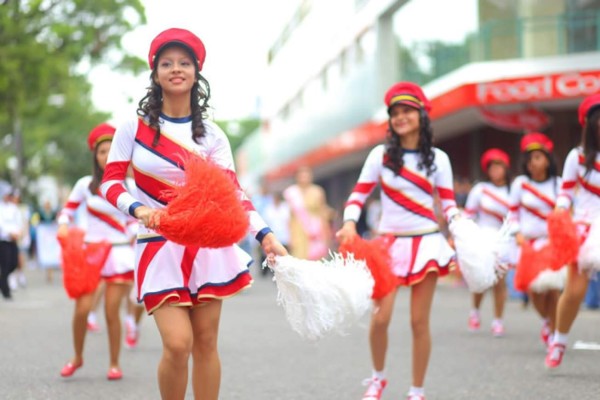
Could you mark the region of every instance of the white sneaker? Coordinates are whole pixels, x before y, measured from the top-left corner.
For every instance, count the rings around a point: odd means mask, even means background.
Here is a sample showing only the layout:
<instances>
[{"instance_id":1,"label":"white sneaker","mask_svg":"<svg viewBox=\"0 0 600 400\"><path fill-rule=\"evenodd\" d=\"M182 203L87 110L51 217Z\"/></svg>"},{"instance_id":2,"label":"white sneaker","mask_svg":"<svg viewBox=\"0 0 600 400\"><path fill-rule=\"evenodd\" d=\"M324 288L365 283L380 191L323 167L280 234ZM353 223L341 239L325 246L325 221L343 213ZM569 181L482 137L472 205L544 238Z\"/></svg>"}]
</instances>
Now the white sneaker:
<instances>
[{"instance_id":1,"label":"white sneaker","mask_svg":"<svg viewBox=\"0 0 600 400\"><path fill-rule=\"evenodd\" d=\"M8 276L8 282L9 288L13 291L17 291L19 287L16 275L13 273Z\"/></svg>"}]
</instances>

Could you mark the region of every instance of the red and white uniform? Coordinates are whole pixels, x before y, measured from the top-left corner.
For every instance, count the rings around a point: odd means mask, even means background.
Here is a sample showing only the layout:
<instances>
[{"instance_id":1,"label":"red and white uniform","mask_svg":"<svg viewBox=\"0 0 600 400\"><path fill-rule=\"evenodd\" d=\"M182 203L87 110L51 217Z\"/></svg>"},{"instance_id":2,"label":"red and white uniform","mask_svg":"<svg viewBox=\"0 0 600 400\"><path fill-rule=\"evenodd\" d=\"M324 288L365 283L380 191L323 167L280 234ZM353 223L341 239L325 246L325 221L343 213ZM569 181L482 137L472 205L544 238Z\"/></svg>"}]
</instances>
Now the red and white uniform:
<instances>
[{"instance_id":1,"label":"red and white uniform","mask_svg":"<svg viewBox=\"0 0 600 400\"><path fill-rule=\"evenodd\" d=\"M92 176L85 176L78 180L72 190L64 207L58 215L58 224L67 224L73 221L76 211L81 204L85 205L87 223L84 241L91 243L106 241L112 244L112 248L101 272L101 276L105 279L112 282L129 282L133 281L134 262L135 258L131 242L137 231L137 221L125 215L111 204L98 193L94 194L90 192L89 185L92 180Z\"/></svg>"},{"instance_id":2,"label":"red and white uniform","mask_svg":"<svg viewBox=\"0 0 600 400\"><path fill-rule=\"evenodd\" d=\"M447 220L458 213L452 188L453 182L451 165L447 154L434 147L436 170L429 176L417 166L421 155L416 151L405 150L403 155L404 165L399 174L395 175L393 171L383 165L385 154L385 145L379 145L372 150L366 160L357 183L346 204L344 212L344 220L358 220L365 201L377 184L381 185L381 204L382 212L378 230L379 234L389 234L397 236L391 249L392 263L391 267L401 285L412 285L421 281L428 272L437 272L442 276L447 274L455 263L454 252L440 232L437 218L434 211L434 192L438 192L444 214Z\"/></svg>"},{"instance_id":3,"label":"red and white uniform","mask_svg":"<svg viewBox=\"0 0 600 400\"><path fill-rule=\"evenodd\" d=\"M519 232L526 238L533 239L546 238L548 234L547 219L548 215L552 212L555 207L558 194L560 190L562 180L558 177L552 177L543 182L537 182L524 175L516 177L511 186L510 197L510 208L509 219L511 226L511 230Z\"/></svg>"},{"instance_id":4,"label":"red and white uniform","mask_svg":"<svg viewBox=\"0 0 600 400\"><path fill-rule=\"evenodd\" d=\"M573 218L583 239L587 238L591 224L596 218L600 217L600 152L596 154L595 164L590 172L586 174L585 164L583 150L580 146L571 150L567 156L563 169L562 186L557 202L557 206L568 209L573 206Z\"/></svg>"},{"instance_id":5,"label":"red and white uniform","mask_svg":"<svg viewBox=\"0 0 600 400\"><path fill-rule=\"evenodd\" d=\"M467 198L464 211L466 216L477 220L478 225L483 228L487 228L500 229L503 223L504 218L508 215L509 207L509 190L508 186L503 186L499 187L489 182L478 182L471 190Z\"/></svg>"},{"instance_id":6,"label":"red and white uniform","mask_svg":"<svg viewBox=\"0 0 600 400\"><path fill-rule=\"evenodd\" d=\"M558 207L569 208L573 205L574 221L589 225L596 217L600 216L600 153L597 153L595 163L593 168L587 175L585 170L583 149L579 147L570 151L566 158L563 170L562 182L562 186L557 203Z\"/></svg>"},{"instance_id":7,"label":"red and white uniform","mask_svg":"<svg viewBox=\"0 0 600 400\"><path fill-rule=\"evenodd\" d=\"M127 122L118 129L114 136L101 189L105 197L123 212L133 214L135 207L142 204L157 209L163 208L167 205L161 198L161 192L184 180L184 172L181 165L186 156L193 153L208 157L227 172L237 184L229 141L223 131L216 124L205 120L205 135L198 144L192 140L191 127L191 118L171 118L162 116L160 120L161 128L160 142L156 147L152 146L155 130L142 118ZM248 267L253 259L236 245L217 249L209 249L196 246L183 246L167 240L152 230L140 226L136 249L136 286L138 300L144 301L147 311L151 313L166 301L175 305L192 306L216 298L226 298L251 285L252 281ZM270 230L254 208L238 184L240 197L249 215L251 232L260 241ZM122 185L129 164L132 163L138 198L134 198Z\"/></svg>"}]
</instances>

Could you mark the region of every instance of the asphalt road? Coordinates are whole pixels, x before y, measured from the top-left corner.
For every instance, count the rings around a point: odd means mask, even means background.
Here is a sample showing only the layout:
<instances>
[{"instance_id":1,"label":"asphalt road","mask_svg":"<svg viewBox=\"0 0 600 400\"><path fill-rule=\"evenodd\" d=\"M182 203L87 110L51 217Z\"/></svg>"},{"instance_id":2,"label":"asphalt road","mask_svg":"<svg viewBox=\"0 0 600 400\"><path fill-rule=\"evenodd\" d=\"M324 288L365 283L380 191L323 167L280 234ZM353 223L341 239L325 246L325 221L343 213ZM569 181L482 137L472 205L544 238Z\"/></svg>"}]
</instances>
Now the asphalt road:
<instances>
[{"instance_id":1,"label":"asphalt road","mask_svg":"<svg viewBox=\"0 0 600 400\"><path fill-rule=\"evenodd\" d=\"M482 399L491 400L600 399L600 351L572 349L576 341L600 342L600 312L583 309L575 323L564 364L557 372L548 373L543 366L544 350L538 338L540 321L531 308L523 309L519 302L509 301L506 312L506 338L493 339L488 329L492 313L490 300L487 296L483 309L483 329L477 333L467 333L466 325L469 297L466 291L445 281L438 286L432 315L433 349L426 385L427 400ZM0 400L159 399L155 369L161 353L161 343L152 318L143 319L139 348L122 352L123 381L109 382L105 377L108 368L107 339L103 322L101 332L88 335L84 367L70 379L59 377L59 370L72 354L70 326L73 304L63 291L59 274L54 283L48 284L42 271L28 270L28 288L17 291L12 302L0 301ZM290 400L360 399L364 389L360 384L371 372L367 342L368 316L346 336L329 337L316 343L303 340L288 327L282 309L275 303L276 287L271 280L256 273L254 286L244 293L226 301L222 317L220 351L223 367L221 400L249 399ZM382 399L403 399L410 384L410 339L407 290L403 290L398 296L391 328L387 372L390 382ZM186 399L193 399L190 386Z\"/></svg>"}]
</instances>

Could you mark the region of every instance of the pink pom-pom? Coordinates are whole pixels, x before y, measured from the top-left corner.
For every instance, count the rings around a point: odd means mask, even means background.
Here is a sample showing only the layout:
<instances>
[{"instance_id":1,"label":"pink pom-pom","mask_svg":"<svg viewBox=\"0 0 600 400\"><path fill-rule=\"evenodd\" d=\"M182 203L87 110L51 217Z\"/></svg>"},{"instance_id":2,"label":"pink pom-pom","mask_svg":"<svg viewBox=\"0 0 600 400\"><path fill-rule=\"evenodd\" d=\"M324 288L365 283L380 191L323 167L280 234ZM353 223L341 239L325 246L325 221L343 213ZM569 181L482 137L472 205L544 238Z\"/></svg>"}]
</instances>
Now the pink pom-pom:
<instances>
[{"instance_id":1,"label":"pink pom-pom","mask_svg":"<svg viewBox=\"0 0 600 400\"><path fill-rule=\"evenodd\" d=\"M61 252L63 271L63 285L69 297L75 299L95 291L100 281L100 273L108 257L112 247L110 243L106 242L94 243L84 243L84 231L78 228L70 228L66 237L57 237L61 247Z\"/></svg>"},{"instance_id":2,"label":"pink pom-pom","mask_svg":"<svg viewBox=\"0 0 600 400\"><path fill-rule=\"evenodd\" d=\"M169 240L183 245L196 246L207 248L218 248L232 245L244 238L248 230L249 224L248 216L242 205L237 187L231 178L217 165L198 156L191 156L184 162L185 176L185 183L163 194L163 199L168 200L168 205L156 213L158 232Z\"/></svg>"},{"instance_id":3,"label":"pink pom-pom","mask_svg":"<svg viewBox=\"0 0 600 400\"><path fill-rule=\"evenodd\" d=\"M338 251L345 256L349 253L353 253L356 260L364 260L368 267L374 280L372 299L379 299L384 297L397 287L398 283L398 278L391 272L391 258L389 254L389 250L395 238L389 236L383 236L369 240L365 240L358 236L356 236L351 239L341 244Z\"/></svg>"},{"instance_id":4,"label":"pink pom-pom","mask_svg":"<svg viewBox=\"0 0 600 400\"><path fill-rule=\"evenodd\" d=\"M567 264L571 264L576 261L580 245L580 240L577 234L576 226L572 220L570 213L561 210L552 212L548 217L548 225L549 241L553 255L551 259L550 268L557 271Z\"/></svg>"}]
</instances>

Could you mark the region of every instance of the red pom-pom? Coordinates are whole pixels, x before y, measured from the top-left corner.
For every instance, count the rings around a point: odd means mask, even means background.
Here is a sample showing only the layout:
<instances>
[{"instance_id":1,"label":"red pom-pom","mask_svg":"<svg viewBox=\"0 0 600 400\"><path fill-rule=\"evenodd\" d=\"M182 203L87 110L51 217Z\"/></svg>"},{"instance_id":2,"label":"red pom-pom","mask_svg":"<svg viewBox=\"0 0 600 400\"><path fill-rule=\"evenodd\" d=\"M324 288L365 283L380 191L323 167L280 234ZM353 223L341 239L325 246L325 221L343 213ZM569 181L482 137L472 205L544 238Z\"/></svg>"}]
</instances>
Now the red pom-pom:
<instances>
[{"instance_id":1,"label":"red pom-pom","mask_svg":"<svg viewBox=\"0 0 600 400\"><path fill-rule=\"evenodd\" d=\"M345 256L349 253L353 253L355 259L365 261L375 282L372 297L374 299L379 299L384 297L397 287L398 278L391 272L391 258L389 254L389 250L394 241L394 237L384 236L369 240L365 240L356 235L355 237L341 244L338 250L341 254Z\"/></svg>"},{"instance_id":2,"label":"red pom-pom","mask_svg":"<svg viewBox=\"0 0 600 400\"><path fill-rule=\"evenodd\" d=\"M185 175L185 183L163 194L163 198L169 201L165 208L157 212L158 227L157 231L167 239L183 245L196 246L207 248L218 248L232 245L244 238L248 230L249 224L248 216L242 205L237 187L230 176L217 165L198 156L192 156L184 163Z\"/></svg>"},{"instance_id":3,"label":"red pom-pom","mask_svg":"<svg viewBox=\"0 0 600 400\"><path fill-rule=\"evenodd\" d=\"M554 270L558 270L564 266L575 262L579 251L580 241L578 237L576 227L569 212L564 211L553 211L547 218L550 247L552 248L553 256L549 267Z\"/></svg>"},{"instance_id":4,"label":"red pom-pom","mask_svg":"<svg viewBox=\"0 0 600 400\"><path fill-rule=\"evenodd\" d=\"M86 294L93 293L99 284L101 271L108 257L111 250L111 244L107 242L93 243L84 243L84 232L78 228L70 228L67 236L57 238L61 246L61 251L63 271L63 284L68 295L71 299L76 299Z\"/></svg>"},{"instance_id":5,"label":"red pom-pom","mask_svg":"<svg viewBox=\"0 0 600 400\"><path fill-rule=\"evenodd\" d=\"M552 264L553 252L552 248L547 245L538 250L533 249L530 243L526 242L521 247L521 251L520 258L517 264L514 279L514 285L517 290L524 292L528 291L531 284L543 270L547 269Z\"/></svg>"}]
</instances>

